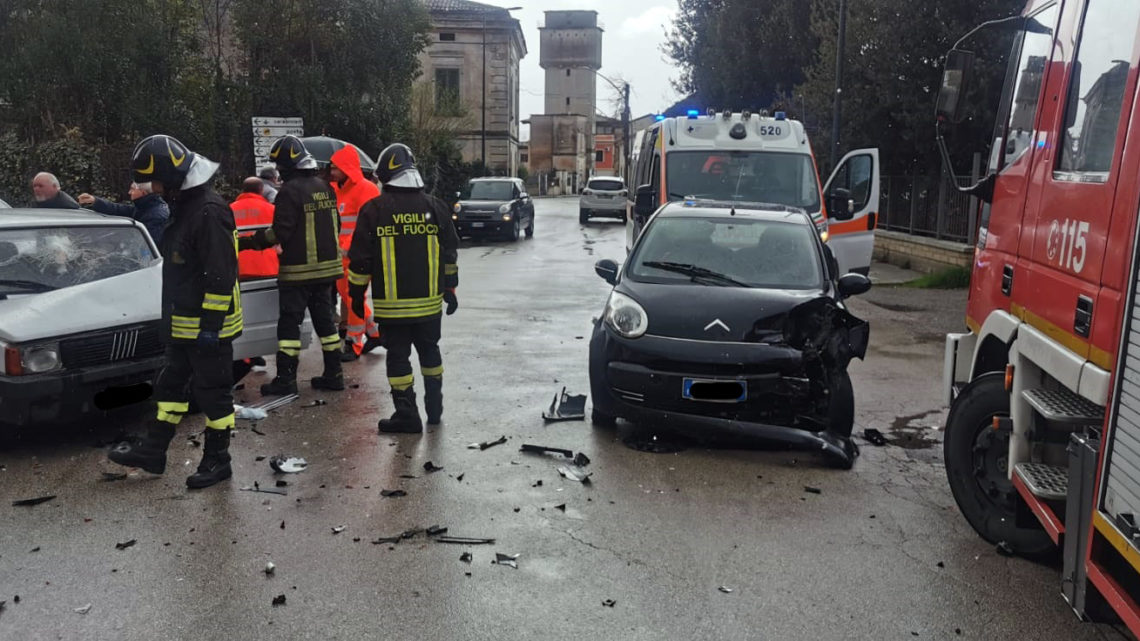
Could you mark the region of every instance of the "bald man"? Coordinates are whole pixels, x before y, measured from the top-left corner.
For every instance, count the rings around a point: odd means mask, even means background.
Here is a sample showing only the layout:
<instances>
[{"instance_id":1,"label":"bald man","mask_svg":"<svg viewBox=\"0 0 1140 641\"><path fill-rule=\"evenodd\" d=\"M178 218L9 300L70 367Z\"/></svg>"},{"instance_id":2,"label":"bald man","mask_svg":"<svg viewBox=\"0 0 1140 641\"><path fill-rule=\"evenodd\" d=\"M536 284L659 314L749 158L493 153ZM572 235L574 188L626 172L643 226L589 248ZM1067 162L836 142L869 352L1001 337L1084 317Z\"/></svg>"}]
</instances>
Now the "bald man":
<instances>
[{"instance_id":1,"label":"bald man","mask_svg":"<svg viewBox=\"0 0 1140 641\"><path fill-rule=\"evenodd\" d=\"M81 209L80 205L72 197L62 190L59 181L52 173L42 172L35 176L32 182L32 189L37 208L56 209Z\"/></svg>"}]
</instances>

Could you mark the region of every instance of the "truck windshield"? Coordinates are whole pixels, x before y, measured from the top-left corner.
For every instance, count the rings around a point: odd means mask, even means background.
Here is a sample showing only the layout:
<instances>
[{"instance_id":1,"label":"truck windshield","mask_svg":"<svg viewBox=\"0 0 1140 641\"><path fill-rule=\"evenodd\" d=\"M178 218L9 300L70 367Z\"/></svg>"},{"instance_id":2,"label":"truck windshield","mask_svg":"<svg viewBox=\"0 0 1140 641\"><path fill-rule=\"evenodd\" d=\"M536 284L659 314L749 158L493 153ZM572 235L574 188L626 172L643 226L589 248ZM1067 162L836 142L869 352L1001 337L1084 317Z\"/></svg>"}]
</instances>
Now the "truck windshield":
<instances>
[{"instance_id":1,"label":"truck windshield","mask_svg":"<svg viewBox=\"0 0 1140 641\"><path fill-rule=\"evenodd\" d=\"M12 294L24 294L55 290L113 277L142 269L154 263L157 259L141 230L127 226L105 227L84 226L80 227L53 227L10 229L0 229L0 296Z\"/></svg>"},{"instance_id":2,"label":"truck windshield","mask_svg":"<svg viewBox=\"0 0 1140 641\"><path fill-rule=\"evenodd\" d=\"M631 276L636 280L663 283L684 283L695 282L717 286L733 285L757 288L792 289L816 289L822 287L822 266L813 237L814 229L808 225L740 218L660 217L647 228L631 260Z\"/></svg>"},{"instance_id":3,"label":"truck windshield","mask_svg":"<svg viewBox=\"0 0 1140 641\"><path fill-rule=\"evenodd\" d=\"M506 181L473 181L468 184L462 197L465 200L508 201L513 200L513 183Z\"/></svg>"},{"instance_id":4,"label":"truck windshield","mask_svg":"<svg viewBox=\"0 0 1140 641\"><path fill-rule=\"evenodd\" d=\"M682 151L670 153L667 160L667 184L669 200L678 200L690 197L727 201L772 203L801 208L811 213L820 210L818 178L811 157L805 154L711 150L713 151Z\"/></svg>"}]
</instances>

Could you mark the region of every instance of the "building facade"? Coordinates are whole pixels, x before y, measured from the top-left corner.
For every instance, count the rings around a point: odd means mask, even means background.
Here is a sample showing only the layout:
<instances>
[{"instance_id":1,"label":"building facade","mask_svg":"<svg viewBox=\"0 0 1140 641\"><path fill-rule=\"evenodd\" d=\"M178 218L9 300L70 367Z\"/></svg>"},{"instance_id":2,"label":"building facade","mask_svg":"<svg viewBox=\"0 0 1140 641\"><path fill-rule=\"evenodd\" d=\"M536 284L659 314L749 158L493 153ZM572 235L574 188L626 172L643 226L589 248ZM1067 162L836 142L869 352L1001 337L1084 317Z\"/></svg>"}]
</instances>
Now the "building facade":
<instances>
[{"instance_id":1,"label":"building facade","mask_svg":"<svg viewBox=\"0 0 1140 641\"><path fill-rule=\"evenodd\" d=\"M461 121L458 137L464 160L468 162L484 161L490 174L516 177L519 165L519 133L520 129L519 96L520 61L527 53L526 41L519 22L505 9L467 0L424 0L432 19L431 43L420 56L422 76L419 80L433 86L437 113L452 114Z\"/></svg>"}]
</instances>

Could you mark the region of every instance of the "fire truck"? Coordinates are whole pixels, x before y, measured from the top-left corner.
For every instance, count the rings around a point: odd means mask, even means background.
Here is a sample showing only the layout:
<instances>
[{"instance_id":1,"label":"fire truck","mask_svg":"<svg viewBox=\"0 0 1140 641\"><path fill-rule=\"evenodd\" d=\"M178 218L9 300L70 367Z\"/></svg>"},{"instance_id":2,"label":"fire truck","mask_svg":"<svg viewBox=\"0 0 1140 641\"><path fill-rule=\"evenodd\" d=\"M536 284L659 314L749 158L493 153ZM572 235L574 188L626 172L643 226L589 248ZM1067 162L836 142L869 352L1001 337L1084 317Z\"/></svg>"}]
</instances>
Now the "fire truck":
<instances>
[{"instance_id":1,"label":"fire truck","mask_svg":"<svg viewBox=\"0 0 1140 641\"><path fill-rule=\"evenodd\" d=\"M1078 616L1099 620L1117 617L1140 636L1140 247L1137 224L1140 201L1140 96L1137 85L1140 50L1140 2L1112 0L1031 0L1020 15L987 23L1016 30L1000 102L986 178L969 189L983 201L967 310L967 332L946 337L944 389L950 407L945 428L944 456L949 484L962 514L983 538L1028 557L1062 553L1061 593ZM964 47L974 29L949 52L938 97L939 144L947 164L950 160L942 135L964 116L975 56Z\"/></svg>"}]
</instances>

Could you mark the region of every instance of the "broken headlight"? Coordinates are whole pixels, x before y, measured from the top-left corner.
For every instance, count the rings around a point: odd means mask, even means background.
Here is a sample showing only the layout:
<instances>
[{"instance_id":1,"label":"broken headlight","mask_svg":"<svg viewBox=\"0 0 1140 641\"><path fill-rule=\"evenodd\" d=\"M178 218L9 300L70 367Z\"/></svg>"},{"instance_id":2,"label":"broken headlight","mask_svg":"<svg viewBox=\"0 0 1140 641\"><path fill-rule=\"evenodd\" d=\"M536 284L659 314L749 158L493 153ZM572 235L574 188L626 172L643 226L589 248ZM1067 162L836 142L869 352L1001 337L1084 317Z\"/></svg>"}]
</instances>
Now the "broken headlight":
<instances>
[{"instance_id":1,"label":"broken headlight","mask_svg":"<svg viewBox=\"0 0 1140 641\"><path fill-rule=\"evenodd\" d=\"M624 338L637 338L645 334L648 327L647 315L643 307L630 297L615 291L611 295L606 307L604 317L605 321L610 328Z\"/></svg>"}]
</instances>

